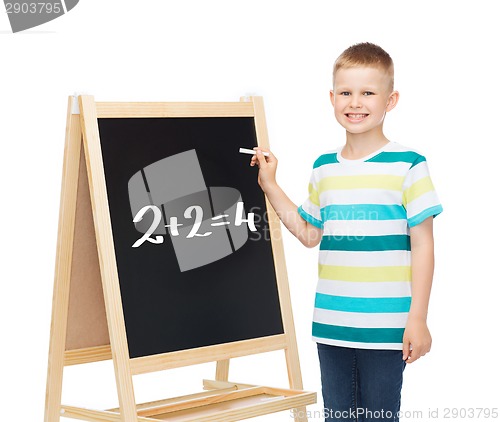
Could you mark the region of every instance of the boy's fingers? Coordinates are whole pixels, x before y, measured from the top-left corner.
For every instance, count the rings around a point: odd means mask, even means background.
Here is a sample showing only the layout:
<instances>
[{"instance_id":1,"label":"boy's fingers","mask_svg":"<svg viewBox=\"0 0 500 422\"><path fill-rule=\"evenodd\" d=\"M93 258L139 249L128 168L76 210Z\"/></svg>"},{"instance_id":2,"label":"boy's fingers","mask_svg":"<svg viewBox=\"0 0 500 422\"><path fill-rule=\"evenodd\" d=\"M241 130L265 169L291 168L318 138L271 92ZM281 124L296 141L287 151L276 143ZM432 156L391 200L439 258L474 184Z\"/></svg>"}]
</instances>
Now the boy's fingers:
<instances>
[{"instance_id":1,"label":"boy's fingers","mask_svg":"<svg viewBox=\"0 0 500 422\"><path fill-rule=\"evenodd\" d=\"M256 156L259 163L259 166L264 166L264 168L267 164L266 158L264 155L262 150L258 149L257 150Z\"/></svg>"},{"instance_id":2,"label":"boy's fingers","mask_svg":"<svg viewBox=\"0 0 500 422\"><path fill-rule=\"evenodd\" d=\"M269 163L273 162L277 162L277 159L271 151L265 148L259 147L255 147L253 148L256 152L260 150L263 153L269 154L267 156L263 156L266 158L266 162Z\"/></svg>"},{"instance_id":3,"label":"boy's fingers","mask_svg":"<svg viewBox=\"0 0 500 422\"><path fill-rule=\"evenodd\" d=\"M404 339L403 342L403 360L408 361L408 359L410 356L410 343L408 340ZM410 360L411 362L411 359Z\"/></svg>"},{"instance_id":4,"label":"boy's fingers","mask_svg":"<svg viewBox=\"0 0 500 422\"><path fill-rule=\"evenodd\" d=\"M268 161L269 162L273 162L277 161L276 157L274 155L271 151L267 151L269 152Z\"/></svg>"},{"instance_id":5,"label":"boy's fingers","mask_svg":"<svg viewBox=\"0 0 500 422\"><path fill-rule=\"evenodd\" d=\"M258 151L260 150L262 152L269 153L270 155L270 151L267 149L266 148L257 146L258 147L253 147L253 150L257 152Z\"/></svg>"},{"instance_id":6,"label":"boy's fingers","mask_svg":"<svg viewBox=\"0 0 500 422\"><path fill-rule=\"evenodd\" d=\"M421 347L417 347L411 352L412 360L413 361L414 361L425 355L425 352L423 348Z\"/></svg>"}]
</instances>

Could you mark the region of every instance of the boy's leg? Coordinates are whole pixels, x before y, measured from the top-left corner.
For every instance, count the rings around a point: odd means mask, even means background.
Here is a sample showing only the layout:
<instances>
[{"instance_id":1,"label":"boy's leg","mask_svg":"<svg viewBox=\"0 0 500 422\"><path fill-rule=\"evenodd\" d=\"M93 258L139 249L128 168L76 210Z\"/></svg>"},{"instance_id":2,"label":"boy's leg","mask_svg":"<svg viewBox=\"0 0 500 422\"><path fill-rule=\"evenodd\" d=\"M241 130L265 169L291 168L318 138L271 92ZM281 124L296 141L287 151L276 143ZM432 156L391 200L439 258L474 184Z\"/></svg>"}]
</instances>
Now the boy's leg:
<instances>
[{"instance_id":1,"label":"boy's leg","mask_svg":"<svg viewBox=\"0 0 500 422\"><path fill-rule=\"evenodd\" d=\"M396 422L399 421L398 413L400 409L400 405L403 376L403 372L406 364L402 359L402 351L398 350L381 350L357 349L356 352L359 375L359 398L357 411L360 421L369 422L392 421Z\"/></svg>"},{"instance_id":2,"label":"boy's leg","mask_svg":"<svg viewBox=\"0 0 500 422\"><path fill-rule=\"evenodd\" d=\"M321 374L322 390L326 421L334 421L351 422L355 421L357 373L356 362L355 349L327 345L318 343L318 351Z\"/></svg>"}]
</instances>

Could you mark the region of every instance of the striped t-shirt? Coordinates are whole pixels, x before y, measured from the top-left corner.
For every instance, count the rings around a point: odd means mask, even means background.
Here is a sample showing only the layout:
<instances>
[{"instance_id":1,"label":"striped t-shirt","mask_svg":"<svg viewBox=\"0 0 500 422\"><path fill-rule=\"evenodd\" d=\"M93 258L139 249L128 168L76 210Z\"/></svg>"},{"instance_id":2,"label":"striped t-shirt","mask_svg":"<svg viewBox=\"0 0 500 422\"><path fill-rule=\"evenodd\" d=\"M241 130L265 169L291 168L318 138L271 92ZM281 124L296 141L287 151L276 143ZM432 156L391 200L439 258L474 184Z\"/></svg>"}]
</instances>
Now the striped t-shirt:
<instances>
[{"instance_id":1,"label":"striped t-shirt","mask_svg":"<svg viewBox=\"0 0 500 422\"><path fill-rule=\"evenodd\" d=\"M309 197L297 210L306 221L324 230L319 250L318 281L315 303L312 334L315 341L338 346L373 349L402 349L402 340L411 301L411 273L410 228L419 224L429 217L438 215L442 208L430 178L426 158L413 150L394 142L390 142L369 156L358 160L347 160L340 155L341 148L321 155L314 164L309 186Z\"/></svg>"}]
</instances>

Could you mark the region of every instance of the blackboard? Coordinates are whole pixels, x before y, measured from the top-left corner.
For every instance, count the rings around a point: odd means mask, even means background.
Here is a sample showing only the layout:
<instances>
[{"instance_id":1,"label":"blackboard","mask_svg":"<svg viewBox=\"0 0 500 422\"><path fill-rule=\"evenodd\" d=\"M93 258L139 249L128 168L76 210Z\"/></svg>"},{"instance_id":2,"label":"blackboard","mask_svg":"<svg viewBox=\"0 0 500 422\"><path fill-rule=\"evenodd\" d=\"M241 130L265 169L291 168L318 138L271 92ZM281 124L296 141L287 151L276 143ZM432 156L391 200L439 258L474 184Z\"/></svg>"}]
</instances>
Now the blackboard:
<instances>
[{"instance_id":1,"label":"blackboard","mask_svg":"<svg viewBox=\"0 0 500 422\"><path fill-rule=\"evenodd\" d=\"M156 117L152 118L98 118L98 124L111 222L129 353L133 358L269 336L284 333L264 195L257 183L256 169L249 166L249 156L238 153L239 147L251 148L257 144L254 119L250 117ZM195 237L187 238L185 231L198 210L203 211L204 219ZM161 221L149 237L158 244L148 240L136 245L152 222L155 212L161 212ZM142 221L133 221L142 205L146 206L149 199L157 208L144 211ZM176 214L179 234L171 227L163 228ZM237 202L243 203L240 225L236 227ZM185 210L198 204L188 217L183 216ZM254 231L247 220L253 212ZM213 218L227 210L226 218ZM190 239L197 243L193 248L189 243ZM169 199L161 205L162 196Z\"/></svg>"},{"instance_id":2,"label":"blackboard","mask_svg":"<svg viewBox=\"0 0 500 422\"><path fill-rule=\"evenodd\" d=\"M117 419L135 422L144 415L153 420L239 420L295 408L298 415L306 415L305 405L316 403L316 393L303 391L279 219L257 184L257 169L249 167L249 156L240 154L239 147L269 146L262 96L242 97L239 102L95 102L93 97L85 95L68 98L67 123L57 244L45 413L45 420L56 421L61 416L95 421ZM63 405L61 401L64 367L113 359L119 408L100 410ZM204 392L138 404L134 394L133 375L199 364L216 361L215 380L203 380ZM290 390L229 382L229 359L283 349ZM295 416L296 422L307 422L307 416Z\"/></svg>"}]
</instances>

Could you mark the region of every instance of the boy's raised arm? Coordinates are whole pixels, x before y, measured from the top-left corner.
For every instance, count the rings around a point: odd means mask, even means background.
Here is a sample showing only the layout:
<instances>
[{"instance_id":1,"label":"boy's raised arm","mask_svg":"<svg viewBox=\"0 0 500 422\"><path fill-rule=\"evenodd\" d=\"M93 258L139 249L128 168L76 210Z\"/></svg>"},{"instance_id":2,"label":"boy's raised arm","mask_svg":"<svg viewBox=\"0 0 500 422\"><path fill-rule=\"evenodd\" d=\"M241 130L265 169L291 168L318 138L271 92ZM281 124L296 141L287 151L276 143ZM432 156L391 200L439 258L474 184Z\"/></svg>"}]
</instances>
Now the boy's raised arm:
<instances>
[{"instance_id":1,"label":"boy's raised arm","mask_svg":"<svg viewBox=\"0 0 500 422\"><path fill-rule=\"evenodd\" d=\"M307 247L313 247L320 243L322 234L322 230L309 223L302 218L297 211L298 207L294 204L277 183L275 179L278 160L270 151L256 147L257 153L251 159L250 166L259 166L258 182L279 217L287 229L303 244ZM270 152L268 157L263 155L263 151Z\"/></svg>"}]
</instances>

